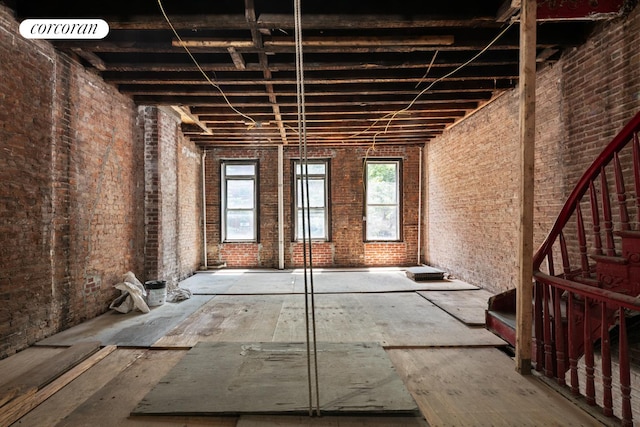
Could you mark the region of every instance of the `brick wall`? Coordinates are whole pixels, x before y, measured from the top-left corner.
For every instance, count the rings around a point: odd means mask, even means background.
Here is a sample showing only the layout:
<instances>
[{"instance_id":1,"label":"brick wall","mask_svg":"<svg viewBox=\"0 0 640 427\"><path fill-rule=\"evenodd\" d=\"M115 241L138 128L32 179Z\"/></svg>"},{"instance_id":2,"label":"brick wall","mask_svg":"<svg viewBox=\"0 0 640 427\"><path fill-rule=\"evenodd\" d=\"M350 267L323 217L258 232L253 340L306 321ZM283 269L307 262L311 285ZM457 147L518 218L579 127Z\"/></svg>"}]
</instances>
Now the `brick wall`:
<instances>
[{"instance_id":1,"label":"brick wall","mask_svg":"<svg viewBox=\"0 0 640 427\"><path fill-rule=\"evenodd\" d=\"M320 267L382 266L415 265L417 261L417 229L418 215L414 205L418 202L420 148L415 146L379 146L374 150L368 150L369 147L323 147L309 148L308 159L328 159L330 172L331 242L313 242L313 264ZM207 206L207 243L208 263L212 265L225 263L229 267L257 267L278 268L277 201L277 149L273 147L256 150L221 148L208 150L206 158ZM402 221L403 242L375 243L364 243L363 238L363 163L365 158L393 158L402 160L404 199ZM220 196L221 160L251 159L259 161L259 198L260 238L258 243L222 243L221 238L221 219ZM284 198L285 268L301 266L303 258L302 245L293 238L292 161L299 158L297 146L284 147Z\"/></svg>"},{"instance_id":2,"label":"brick wall","mask_svg":"<svg viewBox=\"0 0 640 427\"><path fill-rule=\"evenodd\" d=\"M178 218L178 246L177 250L178 258L178 278L182 279L190 275L202 265L203 257L202 208L202 151L192 142L180 134L178 139L177 170L178 188L177 192Z\"/></svg>"},{"instance_id":3,"label":"brick wall","mask_svg":"<svg viewBox=\"0 0 640 427\"><path fill-rule=\"evenodd\" d=\"M156 107L144 106L138 108L138 123L143 126L143 138L145 142L145 228L146 232L145 245L145 280L166 280L169 286L176 286L178 281L190 275L200 265L202 258L202 240L201 225L202 221L201 196L201 150L181 134L179 119L172 114Z\"/></svg>"},{"instance_id":4,"label":"brick wall","mask_svg":"<svg viewBox=\"0 0 640 427\"><path fill-rule=\"evenodd\" d=\"M518 174L518 96L515 90L503 95L475 114L451 128L441 137L429 142L425 153L428 172L424 180L428 197L425 215L427 244L425 252L425 260L477 285L496 291L514 288L517 274ZM567 196L581 175L602 149L621 128L640 108L640 54L637 48L640 42L640 8L636 7L629 17L600 25L585 45L565 53L559 62L538 72L537 85L534 238L536 247L541 243L551 227Z\"/></svg>"},{"instance_id":5,"label":"brick wall","mask_svg":"<svg viewBox=\"0 0 640 427\"><path fill-rule=\"evenodd\" d=\"M10 11L0 5L0 175L0 358L10 354L44 337L103 312L117 293L112 287L126 270L142 273L142 211L140 205L142 174L138 166L142 161L142 147L135 135L135 117L133 103L69 57L57 52L47 42L29 41L22 38Z\"/></svg>"}]
</instances>

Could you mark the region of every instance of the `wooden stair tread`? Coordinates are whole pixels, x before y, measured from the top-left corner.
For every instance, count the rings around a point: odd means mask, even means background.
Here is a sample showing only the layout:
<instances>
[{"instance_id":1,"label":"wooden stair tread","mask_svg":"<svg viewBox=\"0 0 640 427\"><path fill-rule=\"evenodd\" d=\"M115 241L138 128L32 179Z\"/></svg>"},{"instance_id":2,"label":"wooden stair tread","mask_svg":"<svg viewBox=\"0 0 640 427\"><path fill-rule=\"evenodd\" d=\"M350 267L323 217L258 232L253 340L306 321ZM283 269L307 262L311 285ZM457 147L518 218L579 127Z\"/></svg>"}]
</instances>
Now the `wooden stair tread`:
<instances>
[{"instance_id":1,"label":"wooden stair tread","mask_svg":"<svg viewBox=\"0 0 640 427\"><path fill-rule=\"evenodd\" d=\"M506 312L502 311L488 310L487 313L511 327L515 330L516 326L516 313Z\"/></svg>"}]
</instances>

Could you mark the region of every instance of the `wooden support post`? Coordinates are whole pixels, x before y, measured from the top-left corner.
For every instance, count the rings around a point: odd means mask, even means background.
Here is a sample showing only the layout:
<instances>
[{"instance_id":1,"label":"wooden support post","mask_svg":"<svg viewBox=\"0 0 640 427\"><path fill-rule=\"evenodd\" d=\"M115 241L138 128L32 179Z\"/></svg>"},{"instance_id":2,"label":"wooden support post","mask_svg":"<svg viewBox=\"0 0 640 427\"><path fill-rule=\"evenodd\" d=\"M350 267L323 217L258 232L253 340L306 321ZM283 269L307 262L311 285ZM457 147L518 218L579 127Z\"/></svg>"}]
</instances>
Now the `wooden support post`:
<instances>
[{"instance_id":1,"label":"wooden support post","mask_svg":"<svg viewBox=\"0 0 640 427\"><path fill-rule=\"evenodd\" d=\"M523 375L529 375L531 371L532 315L532 290L533 224L534 170L535 120L536 47L536 10L537 4L535 0L522 0L520 24L520 70L519 79L520 113L520 201L519 256L519 274L517 286L516 325L516 370Z\"/></svg>"}]
</instances>

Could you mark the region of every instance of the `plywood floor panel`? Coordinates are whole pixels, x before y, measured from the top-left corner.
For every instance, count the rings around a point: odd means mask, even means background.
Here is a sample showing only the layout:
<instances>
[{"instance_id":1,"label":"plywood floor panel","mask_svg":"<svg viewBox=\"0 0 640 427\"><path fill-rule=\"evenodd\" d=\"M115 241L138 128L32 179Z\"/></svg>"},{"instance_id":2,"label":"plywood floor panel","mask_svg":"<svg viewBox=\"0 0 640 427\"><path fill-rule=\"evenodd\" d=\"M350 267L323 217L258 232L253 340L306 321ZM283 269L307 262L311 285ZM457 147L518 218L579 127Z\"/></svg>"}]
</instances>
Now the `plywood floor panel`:
<instances>
[{"instance_id":1,"label":"plywood floor panel","mask_svg":"<svg viewBox=\"0 0 640 427\"><path fill-rule=\"evenodd\" d=\"M466 324L480 326L485 324L485 310L487 309L488 299L494 295L490 292L482 289L467 291L418 291L419 294L454 317Z\"/></svg>"},{"instance_id":2,"label":"plywood floor panel","mask_svg":"<svg viewBox=\"0 0 640 427\"><path fill-rule=\"evenodd\" d=\"M145 347L150 346L212 298L212 296L193 295L190 299L176 303L166 303L160 306L153 307L149 313L133 312L124 314L111 311L38 342L37 345L70 345L81 342L98 341L105 345L112 345L136 347Z\"/></svg>"},{"instance_id":3,"label":"plywood floor panel","mask_svg":"<svg viewBox=\"0 0 640 427\"><path fill-rule=\"evenodd\" d=\"M363 306L356 295L350 294L341 295L329 294L320 294L315 296L316 326L317 340L331 342L376 342L381 343L385 340L376 325L374 318L368 307ZM274 335L274 341L281 342L298 342L306 340L305 325L305 299L303 295L291 295L286 297L283 307Z\"/></svg>"},{"instance_id":4,"label":"plywood floor panel","mask_svg":"<svg viewBox=\"0 0 640 427\"><path fill-rule=\"evenodd\" d=\"M370 313L375 314L376 326L383 335L383 346L397 347L444 346L500 346L506 344L503 340L485 329L466 326L416 293L395 293L382 295L372 294L362 294L357 297Z\"/></svg>"},{"instance_id":5,"label":"plywood floor panel","mask_svg":"<svg viewBox=\"0 0 640 427\"><path fill-rule=\"evenodd\" d=\"M530 376L522 376L516 372L514 363L507 355L494 348L437 348L431 349L391 349L387 351L399 374L416 400L430 426L591 426L600 425L597 421L538 380Z\"/></svg>"},{"instance_id":6,"label":"plywood floor panel","mask_svg":"<svg viewBox=\"0 0 640 427\"><path fill-rule=\"evenodd\" d=\"M309 410L306 344L302 343L257 343L224 342L220 343L200 343L190 350L184 357L144 398L134 410L135 415L230 415L255 414L307 414ZM318 364L320 408L323 414L380 415L417 416L418 409L382 347L375 343L334 343L318 342Z\"/></svg>"},{"instance_id":7,"label":"plywood floor panel","mask_svg":"<svg viewBox=\"0 0 640 427\"><path fill-rule=\"evenodd\" d=\"M302 271L281 271L277 270L269 271L222 270L215 272L198 273L183 281L179 286L191 290L194 294L203 295L300 294L304 294L304 276ZM399 270L357 271L341 270L322 270L314 270L314 290L315 294L334 293L374 293L440 290L470 290L479 288L458 280L443 280L423 282L416 282L406 277L405 271ZM306 285L310 287L310 278Z\"/></svg>"}]
</instances>

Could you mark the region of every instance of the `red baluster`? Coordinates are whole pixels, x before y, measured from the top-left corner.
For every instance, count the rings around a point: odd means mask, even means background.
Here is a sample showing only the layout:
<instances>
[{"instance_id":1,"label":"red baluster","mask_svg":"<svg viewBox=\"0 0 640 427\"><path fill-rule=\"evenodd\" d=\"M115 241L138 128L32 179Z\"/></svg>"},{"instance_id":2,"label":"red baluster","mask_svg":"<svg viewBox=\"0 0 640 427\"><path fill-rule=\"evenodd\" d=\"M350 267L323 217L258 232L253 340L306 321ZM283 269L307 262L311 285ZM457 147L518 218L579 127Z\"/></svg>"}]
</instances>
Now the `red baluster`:
<instances>
[{"instance_id":1,"label":"red baluster","mask_svg":"<svg viewBox=\"0 0 640 427\"><path fill-rule=\"evenodd\" d=\"M607 304L603 301L601 304L601 346L602 368L603 398L603 412L605 416L613 416L612 403L612 391L611 364L610 341L607 313Z\"/></svg>"},{"instance_id":2,"label":"red baluster","mask_svg":"<svg viewBox=\"0 0 640 427\"><path fill-rule=\"evenodd\" d=\"M603 165L600 172L601 180L603 221L606 243L605 247L607 256L616 256L613 233L612 217L609 192L605 169Z\"/></svg>"},{"instance_id":3,"label":"red baluster","mask_svg":"<svg viewBox=\"0 0 640 427\"><path fill-rule=\"evenodd\" d=\"M550 286L545 284L544 287L543 299L544 327L544 347L545 359L544 372L546 376L550 378L553 377L553 360L552 347L553 349L552 340L552 332L550 309Z\"/></svg>"},{"instance_id":4,"label":"red baluster","mask_svg":"<svg viewBox=\"0 0 640 427\"><path fill-rule=\"evenodd\" d=\"M577 366L578 364L578 360L576 336L576 329L577 313L575 313L574 300L573 292L569 292L568 297L568 338L569 340L568 345L571 385L571 390L572 394L577 396L580 392L579 387L578 370Z\"/></svg>"},{"instance_id":5,"label":"red baluster","mask_svg":"<svg viewBox=\"0 0 640 427\"><path fill-rule=\"evenodd\" d=\"M562 289L555 287L553 296L554 302L555 339L556 351L557 372L556 374L557 380L560 385L565 385L566 383L565 379L566 367L565 338L564 323L562 317L561 305L562 301L561 302Z\"/></svg>"},{"instance_id":6,"label":"red baluster","mask_svg":"<svg viewBox=\"0 0 640 427\"><path fill-rule=\"evenodd\" d=\"M602 244L600 232L600 223L598 206L597 195L593 180L590 184L590 198L591 210L593 221L594 242L595 248L594 253L597 255L602 255Z\"/></svg>"},{"instance_id":7,"label":"red baluster","mask_svg":"<svg viewBox=\"0 0 640 427\"><path fill-rule=\"evenodd\" d=\"M638 227L640 227L640 139L637 133L634 133L632 146L633 148L634 179L635 186L636 202L636 208Z\"/></svg>"},{"instance_id":8,"label":"red baluster","mask_svg":"<svg viewBox=\"0 0 640 427\"><path fill-rule=\"evenodd\" d=\"M534 328L536 348L535 357L536 355L535 368L537 371L541 371L544 363L543 356L544 358L543 343L543 312L542 303L543 286L548 286L536 281L534 290Z\"/></svg>"},{"instance_id":9,"label":"red baluster","mask_svg":"<svg viewBox=\"0 0 640 427\"><path fill-rule=\"evenodd\" d=\"M628 341L624 309L620 308L619 313L619 358L620 380L620 385L622 396L622 412L621 417L623 426L633 426L630 397L631 388L630 385L630 375L629 354Z\"/></svg>"},{"instance_id":10,"label":"red baluster","mask_svg":"<svg viewBox=\"0 0 640 427\"><path fill-rule=\"evenodd\" d=\"M619 207L621 227L621 230L625 231L630 229L628 212L626 202L626 194L624 182L624 178L617 151L614 155L614 166L616 186L616 190Z\"/></svg>"},{"instance_id":11,"label":"red baluster","mask_svg":"<svg viewBox=\"0 0 640 427\"><path fill-rule=\"evenodd\" d=\"M593 343L591 335L591 312L590 308L591 304L589 300L585 297L584 302L584 355L586 374L586 390L585 392L587 405L595 405L594 365L594 360Z\"/></svg>"},{"instance_id":12,"label":"red baluster","mask_svg":"<svg viewBox=\"0 0 640 427\"><path fill-rule=\"evenodd\" d=\"M576 207L576 212L578 239L580 256L582 272L582 278L590 278L589 264L587 251L586 244L586 236L584 226L584 222L580 206L578 203Z\"/></svg>"},{"instance_id":13,"label":"red baluster","mask_svg":"<svg viewBox=\"0 0 640 427\"><path fill-rule=\"evenodd\" d=\"M566 241L562 230L559 234L559 239L560 243L564 277L569 278L571 274L571 267L568 252Z\"/></svg>"}]
</instances>

